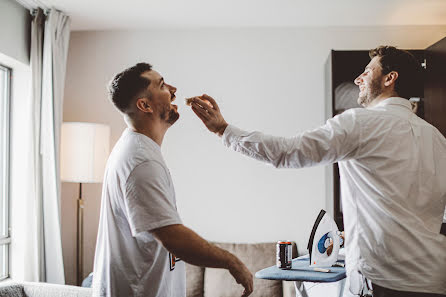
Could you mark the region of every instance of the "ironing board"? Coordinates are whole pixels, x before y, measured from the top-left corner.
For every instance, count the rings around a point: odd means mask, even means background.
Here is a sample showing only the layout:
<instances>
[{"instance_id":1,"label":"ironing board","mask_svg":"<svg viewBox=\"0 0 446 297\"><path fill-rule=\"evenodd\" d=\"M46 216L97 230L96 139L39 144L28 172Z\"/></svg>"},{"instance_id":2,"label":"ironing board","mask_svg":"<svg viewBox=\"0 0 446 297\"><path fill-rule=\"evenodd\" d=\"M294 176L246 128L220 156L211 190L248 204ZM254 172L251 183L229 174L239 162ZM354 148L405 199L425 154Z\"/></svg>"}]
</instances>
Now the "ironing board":
<instances>
[{"instance_id":1,"label":"ironing board","mask_svg":"<svg viewBox=\"0 0 446 297\"><path fill-rule=\"evenodd\" d=\"M346 274L345 268L341 267L330 267L330 272L318 272L309 267L310 262L309 259L309 254L292 260L292 266L291 270L283 270L273 266L266 268L256 272L255 277L260 279L293 281L296 289L296 296L308 297L308 294L302 282L313 282L324 283L340 281L339 286L339 292L338 296L342 297L344 289ZM342 263L345 261L337 261Z\"/></svg>"}]
</instances>

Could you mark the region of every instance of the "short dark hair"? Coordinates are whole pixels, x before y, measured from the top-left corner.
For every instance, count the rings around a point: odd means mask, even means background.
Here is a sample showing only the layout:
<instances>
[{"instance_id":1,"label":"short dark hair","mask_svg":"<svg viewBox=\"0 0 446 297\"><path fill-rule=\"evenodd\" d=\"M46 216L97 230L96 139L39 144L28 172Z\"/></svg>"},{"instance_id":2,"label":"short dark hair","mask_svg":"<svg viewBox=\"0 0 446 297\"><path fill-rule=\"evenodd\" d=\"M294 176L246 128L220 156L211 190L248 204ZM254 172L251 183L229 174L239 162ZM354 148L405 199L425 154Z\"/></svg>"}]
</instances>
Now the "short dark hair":
<instances>
[{"instance_id":1,"label":"short dark hair","mask_svg":"<svg viewBox=\"0 0 446 297\"><path fill-rule=\"evenodd\" d=\"M150 84L150 80L146 78L141 76L141 74L152 69L152 65L145 63L138 63L136 65L126 69L120 73L116 74L109 84L108 89L109 97L116 107L123 113L127 113L131 103L135 100L140 96L145 95L151 95L149 94L145 94L147 88Z\"/></svg>"},{"instance_id":2,"label":"short dark hair","mask_svg":"<svg viewBox=\"0 0 446 297\"><path fill-rule=\"evenodd\" d=\"M387 74L393 71L398 72L398 77L395 83L395 91L401 97L409 99L409 97L414 95L414 92L418 87L421 82L420 80L421 76L421 65L414 56L414 55L407 51L391 46L380 46L369 51L369 56L371 59L375 57L380 57L380 62L383 74Z\"/></svg>"}]
</instances>

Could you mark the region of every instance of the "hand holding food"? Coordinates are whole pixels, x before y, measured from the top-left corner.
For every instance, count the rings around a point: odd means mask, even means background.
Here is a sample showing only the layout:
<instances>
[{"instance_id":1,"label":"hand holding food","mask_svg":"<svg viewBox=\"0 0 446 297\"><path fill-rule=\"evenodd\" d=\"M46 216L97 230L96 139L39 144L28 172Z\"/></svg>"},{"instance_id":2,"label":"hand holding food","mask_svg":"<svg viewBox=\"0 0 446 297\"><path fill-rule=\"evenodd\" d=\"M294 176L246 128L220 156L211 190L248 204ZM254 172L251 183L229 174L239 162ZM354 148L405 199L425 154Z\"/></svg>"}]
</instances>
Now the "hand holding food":
<instances>
[{"instance_id":1,"label":"hand holding food","mask_svg":"<svg viewBox=\"0 0 446 297\"><path fill-rule=\"evenodd\" d=\"M194 112L202 121L208 129L210 131L215 133L220 136L222 136L228 124L224 119L221 113L218 105L213 98L205 94L201 95L203 96L199 96L190 98L186 98L186 104L192 107L192 109Z\"/></svg>"}]
</instances>

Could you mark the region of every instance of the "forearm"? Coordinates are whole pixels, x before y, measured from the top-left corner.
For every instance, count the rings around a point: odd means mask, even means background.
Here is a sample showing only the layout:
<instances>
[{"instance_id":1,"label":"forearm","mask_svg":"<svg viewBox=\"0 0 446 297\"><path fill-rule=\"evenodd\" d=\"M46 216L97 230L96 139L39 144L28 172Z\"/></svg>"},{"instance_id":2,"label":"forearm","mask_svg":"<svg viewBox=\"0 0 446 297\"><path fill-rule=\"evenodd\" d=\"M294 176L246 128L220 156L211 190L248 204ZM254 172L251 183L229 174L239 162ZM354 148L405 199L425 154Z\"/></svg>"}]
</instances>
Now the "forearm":
<instances>
[{"instance_id":1,"label":"forearm","mask_svg":"<svg viewBox=\"0 0 446 297\"><path fill-rule=\"evenodd\" d=\"M251 158L271 164L277 168L300 168L327 164L347 159L354 154L357 144L357 138L355 134L346 132L334 121L327 121L327 124L316 129L306 131L292 137L284 137L268 135L260 132L247 132L230 125L226 129L223 135L223 141L224 145ZM347 138L352 137L354 140Z\"/></svg>"},{"instance_id":2,"label":"forearm","mask_svg":"<svg viewBox=\"0 0 446 297\"><path fill-rule=\"evenodd\" d=\"M165 248L174 255L193 265L205 267L221 268L230 269L240 261L234 256L234 255L208 242L197 234L192 230L182 225L173 225L158 229L158 230L153 233L157 239L161 241Z\"/></svg>"},{"instance_id":3,"label":"forearm","mask_svg":"<svg viewBox=\"0 0 446 297\"><path fill-rule=\"evenodd\" d=\"M211 244L202 238L192 230L180 224L176 225L172 225L156 229L151 231L155 238L160 241L167 250L176 256L193 265L205 267L222 268L228 269L231 274L237 283L241 284L245 288L242 297L250 295L253 289L253 278L252 274L244 264L236 257L230 253Z\"/></svg>"},{"instance_id":4,"label":"forearm","mask_svg":"<svg viewBox=\"0 0 446 297\"><path fill-rule=\"evenodd\" d=\"M300 135L288 138L268 135L260 132L249 132L241 130L233 126L229 126L223 137L223 144L235 151L257 160L271 164L277 168L299 168L311 166L318 164L323 161L322 150L317 147L321 144L316 140Z\"/></svg>"},{"instance_id":5,"label":"forearm","mask_svg":"<svg viewBox=\"0 0 446 297\"><path fill-rule=\"evenodd\" d=\"M171 251L174 254L190 264L203 267L208 267L230 269L234 266L238 259L230 253L208 242L192 231L195 236L193 236L181 243L170 245L167 249Z\"/></svg>"}]
</instances>

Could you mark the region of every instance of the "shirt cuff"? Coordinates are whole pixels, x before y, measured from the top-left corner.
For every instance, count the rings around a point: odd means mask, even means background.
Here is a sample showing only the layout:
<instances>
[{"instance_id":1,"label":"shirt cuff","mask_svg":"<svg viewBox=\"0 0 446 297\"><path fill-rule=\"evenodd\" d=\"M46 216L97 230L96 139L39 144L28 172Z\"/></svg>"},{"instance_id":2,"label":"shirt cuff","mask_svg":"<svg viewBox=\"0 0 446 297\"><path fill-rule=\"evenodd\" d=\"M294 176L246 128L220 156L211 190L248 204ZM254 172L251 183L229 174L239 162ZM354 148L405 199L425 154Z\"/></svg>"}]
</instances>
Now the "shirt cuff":
<instances>
[{"instance_id":1,"label":"shirt cuff","mask_svg":"<svg viewBox=\"0 0 446 297\"><path fill-rule=\"evenodd\" d=\"M240 137L243 135L244 131L234 126L229 124L226 128L222 136L222 140L223 144L227 147L231 147L231 145L238 142Z\"/></svg>"}]
</instances>

